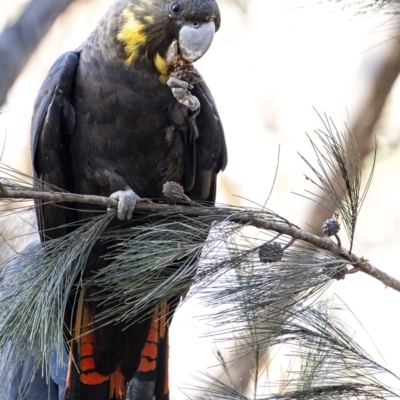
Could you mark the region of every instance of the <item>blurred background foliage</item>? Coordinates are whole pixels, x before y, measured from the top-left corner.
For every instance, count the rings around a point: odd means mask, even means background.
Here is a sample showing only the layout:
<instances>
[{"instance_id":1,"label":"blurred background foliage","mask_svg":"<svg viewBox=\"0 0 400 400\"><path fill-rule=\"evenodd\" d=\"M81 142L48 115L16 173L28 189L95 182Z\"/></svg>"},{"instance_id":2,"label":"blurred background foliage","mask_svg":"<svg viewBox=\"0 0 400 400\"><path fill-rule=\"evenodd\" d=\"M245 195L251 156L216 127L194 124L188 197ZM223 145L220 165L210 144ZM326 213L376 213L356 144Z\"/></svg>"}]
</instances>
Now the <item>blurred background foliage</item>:
<instances>
[{"instance_id":1,"label":"blurred background foliage","mask_svg":"<svg viewBox=\"0 0 400 400\"><path fill-rule=\"evenodd\" d=\"M358 222L354 252L365 257L388 273L398 277L400 209L396 204L400 190L400 83L396 79L400 70L400 18L396 13L399 2L377 1L255 0L219 0L223 19L223 25L207 55L197 64L214 94L225 128L230 159L227 170L220 176L218 201L235 205L264 204L274 182L280 145L278 174L267 207L293 222L314 232L320 230L321 222L333 213L293 193L305 194L304 189L311 189L303 175L306 169L297 152L311 160L315 158L303 132L313 135L313 131L321 127L321 122L313 107L330 115L341 131L345 122L353 128L366 169L372 165L371 149L376 135L379 143L375 176ZM112 0L31 0L42 6L34 8L39 13L48 2L59 3L59 16L47 27L42 24L32 27L44 36L36 48L18 46L16 42L2 40L8 28L17 22L30 2L25 0L1 3L0 26L4 30L0 40L0 54L9 54L0 58L0 82L6 83L5 73L12 56L24 54L27 60L7 93L1 93L6 99L0 117L0 146L3 162L30 175L29 129L33 100L50 66L61 53L76 48L90 32ZM350 322L358 342L393 372L400 374L400 350L397 345L400 329L393 307L398 301L398 295L367 276L355 274L331 286L331 294L357 316L359 323ZM222 373L221 367L209 368L230 356L222 345L218 347L207 334L212 329L207 320L196 318L206 313L200 301L195 296L179 309L174 319L171 337L171 373L172 399L185 398L180 388L187 387L200 370L219 377ZM275 349L273 354L263 355L263 366L270 366L261 385L267 393L266 380L279 380L289 366L283 350ZM244 359L231 375L245 394L251 392L249 371L254 367L254 359ZM1 234L6 239L21 235L24 229L32 231L31 221L25 222L18 216L13 223L0 223ZM0 250L3 256L19 249L17 241L10 240L8 244L0 242ZM18 29L27 29L28 19Z\"/></svg>"}]
</instances>

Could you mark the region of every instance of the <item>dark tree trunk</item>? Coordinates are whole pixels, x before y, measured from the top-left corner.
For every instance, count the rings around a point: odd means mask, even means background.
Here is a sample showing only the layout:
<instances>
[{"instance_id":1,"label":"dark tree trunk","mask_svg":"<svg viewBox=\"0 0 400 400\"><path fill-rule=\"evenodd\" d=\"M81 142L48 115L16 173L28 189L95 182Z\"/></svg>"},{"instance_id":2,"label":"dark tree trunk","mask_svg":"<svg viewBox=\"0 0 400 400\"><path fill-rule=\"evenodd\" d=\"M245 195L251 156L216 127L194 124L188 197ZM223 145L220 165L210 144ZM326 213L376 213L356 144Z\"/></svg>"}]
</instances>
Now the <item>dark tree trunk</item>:
<instances>
[{"instance_id":1,"label":"dark tree trunk","mask_svg":"<svg viewBox=\"0 0 400 400\"><path fill-rule=\"evenodd\" d=\"M359 100L359 104L358 112L354 113L354 117L350 127L355 137L359 151L361 160L365 159L375 147L375 128L380 118L387 99L395 82L400 74L400 47L394 38L392 41L385 45L381 44L375 56L370 55L366 57L359 73L360 77L367 89ZM323 221L331 217L336 210L331 202L327 200L320 199L318 204L313 207L307 220L307 224L320 231ZM391 34L395 39L400 34L400 28ZM343 193L336 184L336 189L339 196Z\"/></svg>"},{"instance_id":2,"label":"dark tree trunk","mask_svg":"<svg viewBox=\"0 0 400 400\"><path fill-rule=\"evenodd\" d=\"M43 38L49 30L59 15L63 13L74 0L31 0L26 6L22 13L16 22L6 27L0 35L0 107L4 104L6 100L8 92L24 67Z\"/></svg>"}]
</instances>

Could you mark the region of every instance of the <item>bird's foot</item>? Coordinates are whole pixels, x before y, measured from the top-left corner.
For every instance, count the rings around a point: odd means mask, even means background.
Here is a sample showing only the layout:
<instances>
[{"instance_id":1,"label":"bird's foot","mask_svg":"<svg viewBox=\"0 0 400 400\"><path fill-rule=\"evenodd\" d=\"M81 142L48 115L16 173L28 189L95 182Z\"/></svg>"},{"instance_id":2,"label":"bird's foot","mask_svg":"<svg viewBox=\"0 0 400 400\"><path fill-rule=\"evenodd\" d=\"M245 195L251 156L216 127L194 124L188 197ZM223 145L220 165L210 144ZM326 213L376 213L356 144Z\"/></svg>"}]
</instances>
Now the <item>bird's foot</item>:
<instances>
[{"instance_id":1,"label":"bird's foot","mask_svg":"<svg viewBox=\"0 0 400 400\"><path fill-rule=\"evenodd\" d=\"M193 64L185 60L179 53L180 52L179 47L178 41L174 40L171 44L166 54L166 61L169 66L174 70L173 78L186 82L190 85L193 85L203 80L202 75L194 68Z\"/></svg>"},{"instance_id":2,"label":"bird's foot","mask_svg":"<svg viewBox=\"0 0 400 400\"><path fill-rule=\"evenodd\" d=\"M193 96L190 91L194 87L185 81L174 77L172 77L167 82L168 86L172 89L172 92L175 98L182 104L192 111L197 111L200 107L200 103L196 96Z\"/></svg>"},{"instance_id":3,"label":"bird's foot","mask_svg":"<svg viewBox=\"0 0 400 400\"><path fill-rule=\"evenodd\" d=\"M118 219L123 220L127 220L131 219L136 203L140 198L133 190L129 189L127 190L122 190L115 192L110 195L110 198L118 200L118 204L117 215Z\"/></svg>"},{"instance_id":4,"label":"bird's foot","mask_svg":"<svg viewBox=\"0 0 400 400\"><path fill-rule=\"evenodd\" d=\"M175 70L173 77L179 80L181 80L188 83L188 84L192 86L199 82L201 82L203 79L202 75L192 66L189 69L179 70L179 68Z\"/></svg>"}]
</instances>

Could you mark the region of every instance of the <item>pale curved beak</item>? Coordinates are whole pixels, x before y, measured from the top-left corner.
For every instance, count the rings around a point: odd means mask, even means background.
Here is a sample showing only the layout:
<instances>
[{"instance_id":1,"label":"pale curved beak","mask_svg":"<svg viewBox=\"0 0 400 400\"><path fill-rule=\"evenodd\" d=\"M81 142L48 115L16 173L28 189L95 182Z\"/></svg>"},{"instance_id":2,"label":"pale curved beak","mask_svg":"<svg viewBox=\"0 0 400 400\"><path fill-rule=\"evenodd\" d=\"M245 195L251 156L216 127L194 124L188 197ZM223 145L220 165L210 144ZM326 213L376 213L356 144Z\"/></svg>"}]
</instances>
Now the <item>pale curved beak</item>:
<instances>
[{"instance_id":1,"label":"pale curved beak","mask_svg":"<svg viewBox=\"0 0 400 400\"><path fill-rule=\"evenodd\" d=\"M188 62L190 63L194 62L202 57L206 53L210 46L213 40L215 33L215 26L214 22L207 22L207 23L196 25L198 24L192 24L184 25L181 29L179 35L179 47L181 56Z\"/></svg>"}]
</instances>

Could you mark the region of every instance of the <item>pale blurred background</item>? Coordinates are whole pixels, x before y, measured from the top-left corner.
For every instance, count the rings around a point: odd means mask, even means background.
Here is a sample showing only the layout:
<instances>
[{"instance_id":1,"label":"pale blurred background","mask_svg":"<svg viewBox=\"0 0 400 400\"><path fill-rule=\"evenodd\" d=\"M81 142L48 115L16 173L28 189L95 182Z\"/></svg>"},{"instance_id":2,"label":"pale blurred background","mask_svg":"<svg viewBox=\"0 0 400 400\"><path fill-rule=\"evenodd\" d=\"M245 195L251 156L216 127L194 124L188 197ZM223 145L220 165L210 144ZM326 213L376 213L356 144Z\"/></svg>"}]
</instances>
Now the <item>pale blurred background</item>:
<instances>
[{"instance_id":1,"label":"pale blurred background","mask_svg":"<svg viewBox=\"0 0 400 400\"><path fill-rule=\"evenodd\" d=\"M400 65L400 19L377 12L355 15L355 9L341 7L328 1L284 0L219 0L224 23L210 50L197 64L216 100L225 128L229 154L229 163L219 182L219 202L248 205L244 198L264 205L273 184L280 146L279 168L276 182L267 207L305 228L309 224L319 229L321 217L314 203L292 193L304 193L305 188L312 189L302 175L308 170L296 152L315 160L305 133L324 127L312 107L331 116L341 131L349 121L360 141L361 152L366 154L365 163L366 177L371 166L370 139L376 134L379 144L375 176L359 219L354 250L357 255L367 257L373 264L400 279L400 179L400 85L380 81L394 81L392 64ZM5 145L2 162L30 174L29 127L34 98L51 64L61 53L76 48L90 32L112 0L76 0L56 21L11 89L0 116L0 150ZM400 322L397 314L400 295L367 276L356 274L332 285L331 294L336 296L359 318L360 326L353 326L361 344L389 369L400 375L400 350L397 342L400 335ZM200 372L214 373L209 367L216 364L211 339L199 338L210 330L207 323L194 317L205 313L194 298L179 309L172 325L171 344L171 373L172 399L184 399L181 388L187 387ZM27 1L19 0L8 2L1 0L0 28L16 19ZM279 378L285 367L278 359L271 366L271 376ZM386 84L389 94L379 92ZM380 111L379 101L385 106ZM375 113L379 117L375 125Z\"/></svg>"}]
</instances>

